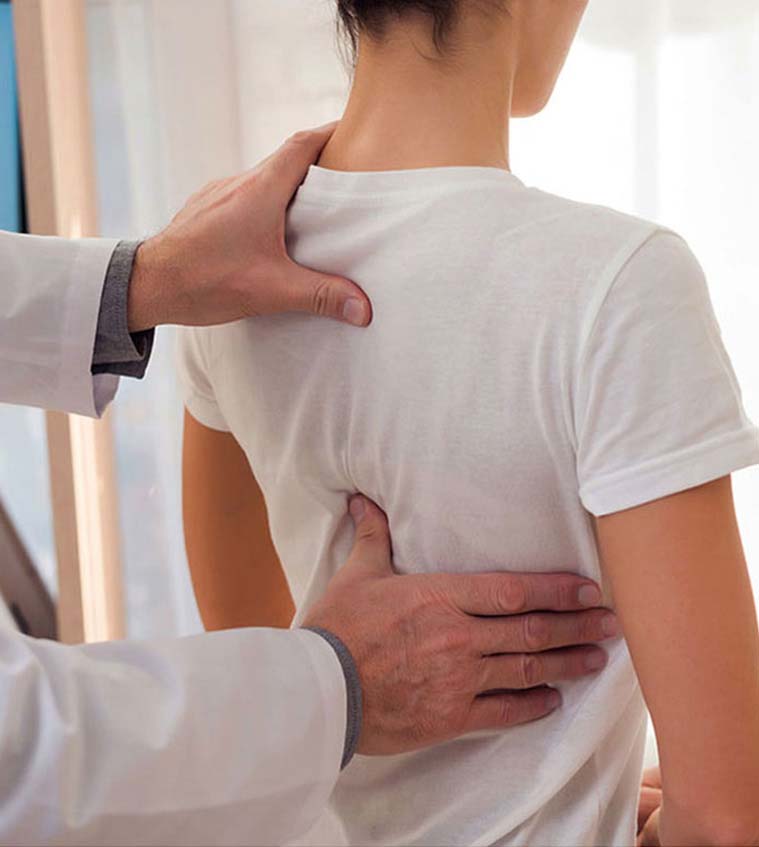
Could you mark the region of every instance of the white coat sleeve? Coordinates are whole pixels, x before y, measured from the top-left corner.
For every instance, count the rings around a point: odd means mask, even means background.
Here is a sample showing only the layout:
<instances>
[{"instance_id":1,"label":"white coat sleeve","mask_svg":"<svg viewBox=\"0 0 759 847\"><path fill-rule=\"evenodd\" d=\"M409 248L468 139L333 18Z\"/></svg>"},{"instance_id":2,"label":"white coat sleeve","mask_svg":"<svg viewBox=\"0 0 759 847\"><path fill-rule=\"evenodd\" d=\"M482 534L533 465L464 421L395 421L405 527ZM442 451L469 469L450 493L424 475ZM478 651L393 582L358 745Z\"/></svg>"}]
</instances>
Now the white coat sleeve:
<instances>
[{"instance_id":1,"label":"white coat sleeve","mask_svg":"<svg viewBox=\"0 0 759 847\"><path fill-rule=\"evenodd\" d=\"M122 642L72 647L28 639L0 627L0 843L11 845L44 844L91 845L277 845L302 835L320 815L337 780L344 743L346 700L344 676L335 653L323 638L309 631L241 630L142 644Z\"/></svg>"},{"instance_id":2,"label":"white coat sleeve","mask_svg":"<svg viewBox=\"0 0 759 847\"><path fill-rule=\"evenodd\" d=\"M116 393L118 378L108 374L92 376L91 367L101 295L110 259L118 242L111 239L88 239L76 240L20 235L0 231L0 402L40 407L98 417Z\"/></svg>"}]
</instances>

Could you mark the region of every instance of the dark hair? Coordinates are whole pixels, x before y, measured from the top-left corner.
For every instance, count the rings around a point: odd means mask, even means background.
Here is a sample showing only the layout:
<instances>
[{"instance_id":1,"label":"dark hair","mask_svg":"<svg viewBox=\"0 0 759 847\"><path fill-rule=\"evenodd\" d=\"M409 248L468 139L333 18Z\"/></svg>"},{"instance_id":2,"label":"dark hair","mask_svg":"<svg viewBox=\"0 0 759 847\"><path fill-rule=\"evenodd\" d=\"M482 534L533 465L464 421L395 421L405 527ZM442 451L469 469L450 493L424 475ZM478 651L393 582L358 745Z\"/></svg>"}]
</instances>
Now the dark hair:
<instances>
[{"instance_id":1,"label":"dark hair","mask_svg":"<svg viewBox=\"0 0 759 847\"><path fill-rule=\"evenodd\" d=\"M348 37L355 53L360 32L365 32L371 36L381 38L389 18L401 19L404 15L414 12L427 14L431 17L433 28L433 41L437 49L441 51L455 23L461 0L337 0L337 5L341 28Z\"/></svg>"}]
</instances>

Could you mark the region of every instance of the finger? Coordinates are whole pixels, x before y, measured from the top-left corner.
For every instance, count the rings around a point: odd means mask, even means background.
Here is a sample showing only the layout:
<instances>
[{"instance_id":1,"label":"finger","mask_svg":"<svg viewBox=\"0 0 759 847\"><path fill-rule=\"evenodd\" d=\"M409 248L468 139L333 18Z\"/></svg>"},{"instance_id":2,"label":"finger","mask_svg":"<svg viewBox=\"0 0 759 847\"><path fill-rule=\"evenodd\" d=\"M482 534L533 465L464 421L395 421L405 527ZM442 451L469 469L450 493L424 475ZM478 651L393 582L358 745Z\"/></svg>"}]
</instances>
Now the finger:
<instances>
[{"instance_id":1,"label":"finger","mask_svg":"<svg viewBox=\"0 0 759 847\"><path fill-rule=\"evenodd\" d=\"M607 610L595 609L582 612L568 612L562 613L540 612L509 617L493 618L475 618L471 620L473 648L484 655L491 655L501 653L533 653L565 647L596 643L615 636L619 632L616 617Z\"/></svg>"},{"instance_id":2,"label":"finger","mask_svg":"<svg viewBox=\"0 0 759 847\"><path fill-rule=\"evenodd\" d=\"M288 269L285 295L284 310L298 311L331 318L361 327L367 326L371 322L372 314L371 304L365 293L354 283L344 278L314 271L292 263Z\"/></svg>"},{"instance_id":3,"label":"finger","mask_svg":"<svg viewBox=\"0 0 759 847\"><path fill-rule=\"evenodd\" d=\"M660 789L662 788L661 771L659 765L646 769L643 774L642 781L642 785Z\"/></svg>"},{"instance_id":4,"label":"finger","mask_svg":"<svg viewBox=\"0 0 759 847\"><path fill-rule=\"evenodd\" d=\"M640 835L637 843L644 847L658 847L661 843L659 836L659 820L660 812L656 809L646 822Z\"/></svg>"},{"instance_id":5,"label":"finger","mask_svg":"<svg viewBox=\"0 0 759 847\"><path fill-rule=\"evenodd\" d=\"M556 690L548 688L537 688L522 692L511 692L483 695L474 699L468 717L464 732L470 732L488 729L499 729L531 722L546 716L561 705L561 695Z\"/></svg>"},{"instance_id":6,"label":"finger","mask_svg":"<svg viewBox=\"0 0 759 847\"><path fill-rule=\"evenodd\" d=\"M597 647L578 647L535 654L516 654L483 657L481 661L480 692L484 692L499 689L527 689L563 680L576 679L601 670L607 664L608 656L603 650Z\"/></svg>"},{"instance_id":7,"label":"finger","mask_svg":"<svg viewBox=\"0 0 759 847\"><path fill-rule=\"evenodd\" d=\"M260 171L272 175L283 196L289 200L303 180L310 166L317 161L324 147L338 124L334 122L315 129L298 132L291 136L279 150L260 166Z\"/></svg>"},{"instance_id":8,"label":"finger","mask_svg":"<svg viewBox=\"0 0 759 847\"><path fill-rule=\"evenodd\" d=\"M379 507L367 498L357 495L352 498L350 504L350 513L356 529L356 534L352 550L343 572L348 572L351 576L388 575L392 573L392 555L389 528L386 516Z\"/></svg>"},{"instance_id":9,"label":"finger","mask_svg":"<svg viewBox=\"0 0 759 847\"><path fill-rule=\"evenodd\" d=\"M486 573L482 574L442 574L440 581L452 600L463 611L473 615L505 615L538 610L574 611L599 605L601 601L601 593L594 581L569 573L536 574L532 573Z\"/></svg>"},{"instance_id":10,"label":"finger","mask_svg":"<svg viewBox=\"0 0 759 847\"><path fill-rule=\"evenodd\" d=\"M661 806L663 796L662 791L653 788L643 787L640 792L638 811L638 833L642 830L645 824L656 809Z\"/></svg>"}]
</instances>

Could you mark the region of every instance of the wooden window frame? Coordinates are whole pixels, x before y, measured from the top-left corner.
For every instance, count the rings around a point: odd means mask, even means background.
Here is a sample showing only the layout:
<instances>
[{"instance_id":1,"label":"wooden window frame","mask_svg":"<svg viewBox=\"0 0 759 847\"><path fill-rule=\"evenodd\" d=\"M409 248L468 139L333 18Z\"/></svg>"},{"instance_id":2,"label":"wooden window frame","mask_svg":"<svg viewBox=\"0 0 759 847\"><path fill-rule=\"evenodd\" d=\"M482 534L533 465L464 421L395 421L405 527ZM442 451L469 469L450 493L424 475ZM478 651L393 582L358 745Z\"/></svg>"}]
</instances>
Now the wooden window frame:
<instances>
[{"instance_id":1,"label":"wooden window frame","mask_svg":"<svg viewBox=\"0 0 759 847\"><path fill-rule=\"evenodd\" d=\"M98 233L93 141L88 85L85 0L13 0L13 9L29 232L75 238L94 236ZM53 514L58 568L58 636L65 644L120 639L124 634L124 620L117 493L112 428L108 414L101 421L47 412L47 428Z\"/></svg>"}]
</instances>

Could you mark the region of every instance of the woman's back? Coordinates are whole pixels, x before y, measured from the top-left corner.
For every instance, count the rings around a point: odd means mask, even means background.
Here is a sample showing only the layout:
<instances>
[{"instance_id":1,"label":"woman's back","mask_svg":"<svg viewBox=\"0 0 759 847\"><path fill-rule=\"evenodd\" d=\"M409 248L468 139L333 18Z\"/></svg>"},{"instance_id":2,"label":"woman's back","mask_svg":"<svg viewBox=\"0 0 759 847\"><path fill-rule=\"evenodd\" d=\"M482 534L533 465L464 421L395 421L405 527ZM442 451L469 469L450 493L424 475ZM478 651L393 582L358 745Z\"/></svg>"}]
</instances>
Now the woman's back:
<instances>
[{"instance_id":1,"label":"woman's back","mask_svg":"<svg viewBox=\"0 0 759 847\"><path fill-rule=\"evenodd\" d=\"M243 448L266 498L272 535L301 614L320 594L353 542L345 501L358 490L376 501L390 517L395 567L400 571L443 570L577 571L601 579L592 516L625 509L724 475L757 459L756 434L745 417L698 266L681 240L646 222L527 189L510 173L494 168L443 168L398 172L342 173L313 168L290 211L288 241L297 262L354 278L374 303L374 324L364 331L294 315L185 333L182 356L189 412L208 427L231 430ZM358 757L342 775L333 802L351 844L631 844L645 728L645 710L626 647L620 640L611 644L609 664L598 676L563 685L563 706L546 720L501 734L485 733L415 754L381 760Z\"/></svg>"}]
</instances>

